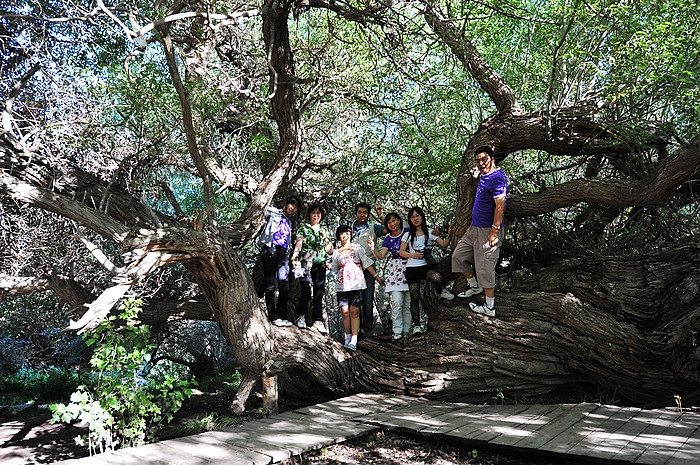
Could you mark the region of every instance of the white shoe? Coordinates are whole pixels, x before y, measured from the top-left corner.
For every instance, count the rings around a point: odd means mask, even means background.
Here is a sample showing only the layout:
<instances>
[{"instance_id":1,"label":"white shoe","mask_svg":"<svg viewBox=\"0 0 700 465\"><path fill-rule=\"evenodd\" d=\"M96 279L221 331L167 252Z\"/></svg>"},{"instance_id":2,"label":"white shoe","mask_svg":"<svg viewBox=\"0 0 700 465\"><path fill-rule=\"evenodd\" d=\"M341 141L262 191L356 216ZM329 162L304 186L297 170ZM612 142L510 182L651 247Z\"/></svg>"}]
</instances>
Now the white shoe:
<instances>
[{"instance_id":1,"label":"white shoe","mask_svg":"<svg viewBox=\"0 0 700 465\"><path fill-rule=\"evenodd\" d=\"M304 317L303 315L299 317L296 322L296 326L301 329L306 328L305 315Z\"/></svg>"},{"instance_id":2,"label":"white shoe","mask_svg":"<svg viewBox=\"0 0 700 465\"><path fill-rule=\"evenodd\" d=\"M471 297L480 293L483 292L483 288L479 287L469 287L468 289L458 294L457 297L462 298L466 298Z\"/></svg>"},{"instance_id":3,"label":"white shoe","mask_svg":"<svg viewBox=\"0 0 700 465\"><path fill-rule=\"evenodd\" d=\"M413 328L413 330L412 334L415 335L419 334L424 333L428 330L427 329L425 325L416 325Z\"/></svg>"},{"instance_id":4,"label":"white shoe","mask_svg":"<svg viewBox=\"0 0 700 465\"><path fill-rule=\"evenodd\" d=\"M447 290L443 290L439 296L439 298L447 300L453 300L455 296L450 292Z\"/></svg>"},{"instance_id":5,"label":"white shoe","mask_svg":"<svg viewBox=\"0 0 700 465\"><path fill-rule=\"evenodd\" d=\"M320 333L323 334L327 334L328 332L323 323L324 322L319 321L315 321L312 326L315 329Z\"/></svg>"},{"instance_id":6,"label":"white shoe","mask_svg":"<svg viewBox=\"0 0 700 465\"><path fill-rule=\"evenodd\" d=\"M488 307L486 304L480 305L475 304L477 303L471 302L469 305L471 310L476 313L483 314L492 317L496 316L495 315L495 308Z\"/></svg>"},{"instance_id":7,"label":"white shoe","mask_svg":"<svg viewBox=\"0 0 700 465\"><path fill-rule=\"evenodd\" d=\"M285 327L292 326L292 323L289 321L285 319L278 318L278 319L272 321L272 324L279 327Z\"/></svg>"}]
</instances>

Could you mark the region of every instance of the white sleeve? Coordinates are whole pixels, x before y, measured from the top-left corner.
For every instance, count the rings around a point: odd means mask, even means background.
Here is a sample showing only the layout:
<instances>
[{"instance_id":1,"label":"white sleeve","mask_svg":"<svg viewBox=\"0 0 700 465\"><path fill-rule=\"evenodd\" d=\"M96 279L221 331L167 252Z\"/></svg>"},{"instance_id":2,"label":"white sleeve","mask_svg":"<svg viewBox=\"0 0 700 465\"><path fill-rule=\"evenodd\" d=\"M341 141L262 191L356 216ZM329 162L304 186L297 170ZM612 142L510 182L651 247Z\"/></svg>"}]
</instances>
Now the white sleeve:
<instances>
[{"instance_id":1,"label":"white sleeve","mask_svg":"<svg viewBox=\"0 0 700 465\"><path fill-rule=\"evenodd\" d=\"M331 258L331 270L335 273L337 273L339 269L338 257L338 253L335 249Z\"/></svg>"},{"instance_id":2,"label":"white sleeve","mask_svg":"<svg viewBox=\"0 0 700 465\"><path fill-rule=\"evenodd\" d=\"M362 264L362 268L365 269L369 267L370 266L374 265L374 260L367 255L365 251L362 247L358 245L355 250L358 255L360 259Z\"/></svg>"}]
</instances>

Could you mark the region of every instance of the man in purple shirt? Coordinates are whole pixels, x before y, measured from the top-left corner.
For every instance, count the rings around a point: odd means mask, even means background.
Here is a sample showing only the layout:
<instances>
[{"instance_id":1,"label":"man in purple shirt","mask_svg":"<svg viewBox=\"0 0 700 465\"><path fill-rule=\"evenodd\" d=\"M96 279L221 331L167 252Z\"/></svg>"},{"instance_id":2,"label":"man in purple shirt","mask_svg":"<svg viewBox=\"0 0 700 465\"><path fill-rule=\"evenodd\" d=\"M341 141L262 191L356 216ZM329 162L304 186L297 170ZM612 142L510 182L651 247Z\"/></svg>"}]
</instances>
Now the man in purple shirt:
<instances>
[{"instance_id":1,"label":"man in purple shirt","mask_svg":"<svg viewBox=\"0 0 700 465\"><path fill-rule=\"evenodd\" d=\"M269 320L276 326L292 326L291 322L286 319L289 288L289 273L290 241L292 229L291 217L302 208L302 201L297 195L291 195L286 200L284 209L280 209L270 206L266 211L265 216L266 222L259 240L261 247L261 258L265 279L265 298ZM277 303L275 305L275 287L277 283L278 293Z\"/></svg>"},{"instance_id":2,"label":"man in purple shirt","mask_svg":"<svg viewBox=\"0 0 700 465\"><path fill-rule=\"evenodd\" d=\"M481 175L478 184L472 212L472 222L454 249L452 260L452 271L463 273L470 286L457 297L466 298L485 292L485 304L479 305L473 302L469 304L472 311L489 316L495 316L495 270L504 234L502 227L508 190L508 181L502 170L496 166L493 149L484 145L475 150L476 165Z\"/></svg>"}]
</instances>

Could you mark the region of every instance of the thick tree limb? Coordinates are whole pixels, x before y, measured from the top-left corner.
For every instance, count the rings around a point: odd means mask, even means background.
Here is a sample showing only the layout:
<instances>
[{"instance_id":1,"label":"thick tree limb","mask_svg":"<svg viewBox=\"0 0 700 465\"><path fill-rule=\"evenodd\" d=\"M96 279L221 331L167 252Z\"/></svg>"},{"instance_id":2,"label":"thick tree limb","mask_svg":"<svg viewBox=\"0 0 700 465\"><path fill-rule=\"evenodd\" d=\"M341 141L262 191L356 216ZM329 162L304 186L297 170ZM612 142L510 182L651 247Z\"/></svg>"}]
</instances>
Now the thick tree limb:
<instances>
[{"instance_id":1,"label":"thick tree limb","mask_svg":"<svg viewBox=\"0 0 700 465\"><path fill-rule=\"evenodd\" d=\"M469 40L462 35L459 29L455 27L453 20L446 19L439 10L435 2L429 0L423 2L425 9L425 19L430 26L450 48L455 55L463 64L474 79L495 104L497 113L521 114L521 110L517 99L514 93L502 78L482 56Z\"/></svg>"},{"instance_id":2,"label":"thick tree limb","mask_svg":"<svg viewBox=\"0 0 700 465\"><path fill-rule=\"evenodd\" d=\"M77 233L74 237L83 243L95 258L99 264L103 266L106 270L112 274L118 274L124 271L122 268L116 266L106 255L102 250L93 243L86 238L81 234Z\"/></svg>"},{"instance_id":3,"label":"thick tree limb","mask_svg":"<svg viewBox=\"0 0 700 465\"><path fill-rule=\"evenodd\" d=\"M152 226L154 213L149 207L118 185L113 185L109 192L109 201L102 212L98 211L101 201L105 197L108 183L92 174L86 172L63 160L51 160L36 152L23 149L11 135L0 133L0 190L19 200L73 219L79 224L83 224L101 234L118 242L130 226L141 225ZM160 214L159 221L168 221L168 217Z\"/></svg>"},{"instance_id":4,"label":"thick tree limb","mask_svg":"<svg viewBox=\"0 0 700 465\"><path fill-rule=\"evenodd\" d=\"M26 203L45 210L50 211L71 219L91 229L106 238L119 242L127 235L128 229L122 224L80 202L73 201L46 189L34 186L16 179L3 171L0 175L0 192L5 192L12 198L18 201Z\"/></svg>"},{"instance_id":5,"label":"thick tree limb","mask_svg":"<svg viewBox=\"0 0 700 465\"><path fill-rule=\"evenodd\" d=\"M4 274L0 274L0 295L13 296L17 296L28 295L37 292L41 292L50 289L50 282L48 278L29 277L23 276L19 277L11 276Z\"/></svg>"},{"instance_id":6,"label":"thick tree limb","mask_svg":"<svg viewBox=\"0 0 700 465\"><path fill-rule=\"evenodd\" d=\"M176 60L175 51L170 31L170 23L163 23L156 27L161 37L166 60L172 81L179 98L188 149L190 155L202 181L205 204L205 213L210 225L217 225L214 193L211 174L203 157L197 139L197 134L190 99L181 78ZM178 3L168 14L178 13L181 8L186 6L182 3Z\"/></svg>"},{"instance_id":7,"label":"thick tree limb","mask_svg":"<svg viewBox=\"0 0 700 465\"><path fill-rule=\"evenodd\" d=\"M508 198L507 217L519 217L536 215L549 212L581 202L623 207L633 206L654 208L663 205L671 194L678 189L681 184L691 178L700 165L700 135L683 147L662 161L642 180L632 181L598 178L582 178L547 188L537 193L515 195Z\"/></svg>"},{"instance_id":8,"label":"thick tree limb","mask_svg":"<svg viewBox=\"0 0 700 465\"><path fill-rule=\"evenodd\" d=\"M52 274L39 277L11 276L4 274L0 274L0 299L4 296L19 296L30 295L37 292L53 291L60 300L67 303L71 310L78 317L82 316L85 309L84 304L96 298L87 290L83 284L75 280L64 276Z\"/></svg>"},{"instance_id":9,"label":"thick tree limb","mask_svg":"<svg viewBox=\"0 0 700 465\"><path fill-rule=\"evenodd\" d=\"M81 333L94 328L107 316L112 309L133 287L151 274L155 269L166 264L182 260L189 255L181 253L172 253L161 250L150 250L140 254L126 266L123 272L112 279L116 284L103 291L97 299L90 303L85 305L88 309L78 321L71 321L67 329L77 330ZM133 251L130 255L134 256L137 252Z\"/></svg>"}]
</instances>

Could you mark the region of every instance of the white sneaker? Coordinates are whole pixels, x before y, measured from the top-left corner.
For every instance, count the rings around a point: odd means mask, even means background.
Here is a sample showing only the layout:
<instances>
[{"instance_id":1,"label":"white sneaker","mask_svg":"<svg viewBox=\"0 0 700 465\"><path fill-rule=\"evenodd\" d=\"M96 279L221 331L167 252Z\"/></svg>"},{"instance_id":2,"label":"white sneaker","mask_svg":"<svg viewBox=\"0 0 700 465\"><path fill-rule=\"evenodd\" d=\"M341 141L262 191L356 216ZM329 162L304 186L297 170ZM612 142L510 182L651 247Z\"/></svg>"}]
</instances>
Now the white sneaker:
<instances>
[{"instance_id":1,"label":"white sneaker","mask_svg":"<svg viewBox=\"0 0 700 465\"><path fill-rule=\"evenodd\" d=\"M354 352L355 351L357 350L357 343L354 343L350 342L346 344L345 343L344 347L349 350Z\"/></svg>"},{"instance_id":2,"label":"white sneaker","mask_svg":"<svg viewBox=\"0 0 700 465\"><path fill-rule=\"evenodd\" d=\"M304 317L303 315L299 317L296 322L296 326L301 329L306 328L305 315Z\"/></svg>"},{"instance_id":3,"label":"white sneaker","mask_svg":"<svg viewBox=\"0 0 700 465\"><path fill-rule=\"evenodd\" d=\"M292 323L289 321L285 319L278 318L278 319L272 321L272 324L279 327L285 327L292 326Z\"/></svg>"},{"instance_id":4,"label":"white sneaker","mask_svg":"<svg viewBox=\"0 0 700 465\"><path fill-rule=\"evenodd\" d=\"M425 325L416 325L413 328L413 330L412 334L415 335L419 334L424 333L428 330L427 329Z\"/></svg>"},{"instance_id":5,"label":"white sneaker","mask_svg":"<svg viewBox=\"0 0 700 465\"><path fill-rule=\"evenodd\" d=\"M466 298L471 297L480 293L483 292L483 288L479 287L469 287L469 288L462 292L457 295L457 297L462 298Z\"/></svg>"},{"instance_id":6,"label":"white sneaker","mask_svg":"<svg viewBox=\"0 0 700 465\"><path fill-rule=\"evenodd\" d=\"M477 305L476 303L472 302L469 305L471 310L476 313L483 314L492 317L496 316L495 315L495 308L488 307L485 303L482 305Z\"/></svg>"},{"instance_id":7,"label":"white sneaker","mask_svg":"<svg viewBox=\"0 0 700 465\"><path fill-rule=\"evenodd\" d=\"M320 333L323 334L327 334L328 332L323 323L324 322L319 321L315 321L312 326L315 329Z\"/></svg>"},{"instance_id":8,"label":"white sneaker","mask_svg":"<svg viewBox=\"0 0 700 465\"><path fill-rule=\"evenodd\" d=\"M452 293L445 289L446 290L443 290L439 296L439 298L447 300L453 300L455 296Z\"/></svg>"}]
</instances>

